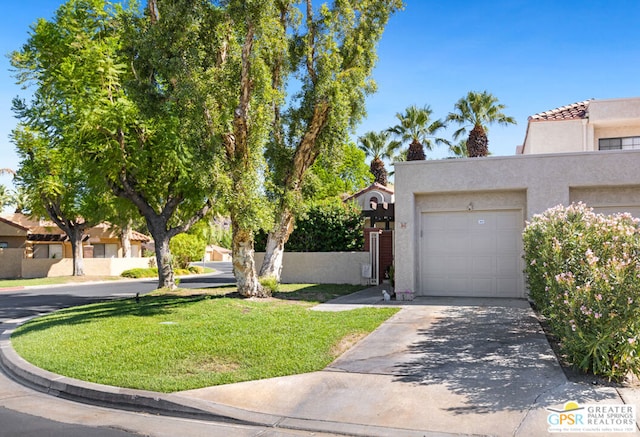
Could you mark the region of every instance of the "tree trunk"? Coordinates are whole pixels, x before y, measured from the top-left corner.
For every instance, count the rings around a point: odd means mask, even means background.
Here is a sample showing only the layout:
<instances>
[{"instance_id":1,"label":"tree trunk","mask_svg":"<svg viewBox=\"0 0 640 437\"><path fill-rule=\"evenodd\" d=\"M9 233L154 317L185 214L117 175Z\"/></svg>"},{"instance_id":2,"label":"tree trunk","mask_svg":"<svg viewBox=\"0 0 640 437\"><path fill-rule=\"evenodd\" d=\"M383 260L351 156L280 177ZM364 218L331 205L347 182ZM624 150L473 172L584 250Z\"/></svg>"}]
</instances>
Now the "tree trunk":
<instances>
[{"instance_id":1,"label":"tree trunk","mask_svg":"<svg viewBox=\"0 0 640 437\"><path fill-rule=\"evenodd\" d=\"M407 161L424 160L426 159L426 154L425 156L423 145L419 142L417 140L413 140L409 147L407 154Z\"/></svg>"},{"instance_id":2,"label":"tree trunk","mask_svg":"<svg viewBox=\"0 0 640 437\"><path fill-rule=\"evenodd\" d=\"M73 276L84 276L83 251L83 242L84 228L75 227L71 227L68 233L68 236L70 240L72 250L73 264Z\"/></svg>"},{"instance_id":3,"label":"tree trunk","mask_svg":"<svg viewBox=\"0 0 640 437\"><path fill-rule=\"evenodd\" d=\"M121 229L121 233L120 238L123 251L123 258L131 258L131 246L132 230L131 221L128 221L125 226Z\"/></svg>"},{"instance_id":4,"label":"tree trunk","mask_svg":"<svg viewBox=\"0 0 640 437\"><path fill-rule=\"evenodd\" d=\"M481 125L475 125L469 135L467 142L468 157L484 157L488 155L488 139L486 133L484 129Z\"/></svg>"},{"instance_id":5,"label":"tree trunk","mask_svg":"<svg viewBox=\"0 0 640 437\"><path fill-rule=\"evenodd\" d=\"M68 236L72 248L73 266L73 276L84 276L83 255L83 238L85 229L89 226L87 222L78 222L73 219L69 219L63 214L61 206L53 201L44 206L51 220Z\"/></svg>"},{"instance_id":6,"label":"tree trunk","mask_svg":"<svg viewBox=\"0 0 640 437\"><path fill-rule=\"evenodd\" d=\"M250 230L244 229L240 229L236 226L233 227L232 252L233 256L232 260L234 275L236 279L238 292L243 296L248 297L259 297L261 298L270 296L269 290L262 287L259 282L255 267L253 234Z\"/></svg>"},{"instance_id":7,"label":"tree trunk","mask_svg":"<svg viewBox=\"0 0 640 437\"><path fill-rule=\"evenodd\" d=\"M276 226L268 235L265 257L260 272L260 277L272 276L280 281L283 260L284 246L293 230L295 219L291 208L287 203L288 194L296 195L300 192L303 180L309 167L313 165L320 152L317 140L328 119L331 108L327 101L322 100L316 103L312 117L309 121L305 133L295 151L291 168L284 182L285 192L276 219Z\"/></svg>"},{"instance_id":8,"label":"tree trunk","mask_svg":"<svg viewBox=\"0 0 640 437\"><path fill-rule=\"evenodd\" d=\"M166 233L160 241L154 235L156 260L158 267L158 273L159 277L158 288L166 288L170 290L177 288L174 275L172 263L172 259L169 247L169 239Z\"/></svg>"},{"instance_id":9,"label":"tree trunk","mask_svg":"<svg viewBox=\"0 0 640 437\"><path fill-rule=\"evenodd\" d=\"M148 229L151 234L155 244L155 253L158 270L158 288L165 288L172 290L176 288L171 255L169 246L170 238L169 232L166 231L164 223L158 216L151 220L146 218Z\"/></svg>"},{"instance_id":10,"label":"tree trunk","mask_svg":"<svg viewBox=\"0 0 640 437\"><path fill-rule=\"evenodd\" d=\"M262 277L273 277L280 283L283 263L284 246L293 230L294 222L294 217L291 211L287 207L280 213L280 221L268 235L265 255L259 276Z\"/></svg>"}]
</instances>

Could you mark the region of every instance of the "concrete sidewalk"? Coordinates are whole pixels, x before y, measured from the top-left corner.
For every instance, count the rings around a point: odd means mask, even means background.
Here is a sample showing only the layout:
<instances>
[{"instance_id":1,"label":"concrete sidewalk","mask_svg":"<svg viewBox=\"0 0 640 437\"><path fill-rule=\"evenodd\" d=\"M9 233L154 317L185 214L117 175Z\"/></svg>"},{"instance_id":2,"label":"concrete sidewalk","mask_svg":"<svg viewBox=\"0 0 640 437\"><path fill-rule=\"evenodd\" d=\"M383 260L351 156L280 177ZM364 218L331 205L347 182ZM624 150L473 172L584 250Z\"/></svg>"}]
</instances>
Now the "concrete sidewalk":
<instances>
[{"instance_id":1,"label":"concrete sidewalk","mask_svg":"<svg viewBox=\"0 0 640 437\"><path fill-rule=\"evenodd\" d=\"M22 381L62 397L87 396L86 401L123 408L161 413L309 431L368 436L427 436L466 435L533 436L547 435L549 408L562 409L567 400L582 404L619 404L639 401L634 390L571 383L567 381L528 303L522 300L452 298L448 299L418 298L409 302L382 302L381 287L376 287L317 306L314 311L341 311L362 306L400 306L401 311L325 369L319 372L187 391L167 395L90 384L61 377L32 367L12 351L6 332L0 340L0 360L7 371ZM617 436L636 434L611 433Z\"/></svg>"}]
</instances>

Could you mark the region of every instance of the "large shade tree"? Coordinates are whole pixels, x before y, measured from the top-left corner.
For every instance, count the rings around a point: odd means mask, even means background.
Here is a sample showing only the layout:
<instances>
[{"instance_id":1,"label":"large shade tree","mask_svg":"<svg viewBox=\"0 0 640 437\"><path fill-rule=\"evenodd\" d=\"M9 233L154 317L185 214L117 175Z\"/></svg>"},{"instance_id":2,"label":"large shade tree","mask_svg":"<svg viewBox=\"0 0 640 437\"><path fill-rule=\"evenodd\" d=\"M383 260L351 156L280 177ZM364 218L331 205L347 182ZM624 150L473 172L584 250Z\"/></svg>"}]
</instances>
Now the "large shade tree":
<instances>
[{"instance_id":1,"label":"large shade tree","mask_svg":"<svg viewBox=\"0 0 640 437\"><path fill-rule=\"evenodd\" d=\"M472 157L481 157L489 155L488 142L488 126L495 123L502 125L516 124L516 120L512 117L504 114L505 105L498 103L498 99L487 91L479 92L470 91L467 95L459 100L455 105L454 112L449 113L447 119L462 126L455 131L453 136L455 140L462 138L468 134L466 141L467 156Z\"/></svg>"},{"instance_id":2,"label":"large shade tree","mask_svg":"<svg viewBox=\"0 0 640 437\"><path fill-rule=\"evenodd\" d=\"M392 159L401 143L390 139L391 133L387 131L378 132L370 131L358 138L359 146L371 160L370 165L370 170L374 177L375 182L386 186L388 183L388 174L383 159Z\"/></svg>"},{"instance_id":3,"label":"large shade tree","mask_svg":"<svg viewBox=\"0 0 640 437\"><path fill-rule=\"evenodd\" d=\"M270 61L272 85L283 97L293 77L300 81L300 90L289 99L281 98L275 102L269 149L270 165L274 189L273 195L277 201L273 227L268 235L265 257L259 275L280 279L284 247L294 227L297 206L302 204L302 188L309 169L320 155L343 141L365 113L365 96L376 89L371 74L377 58L376 49L390 15L403 6L401 0L358 0L336 1L319 5L307 0L302 9L302 24L284 18L299 14L291 5L281 8L280 22L283 27L282 35L287 35L290 40L286 45L291 49L280 53Z\"/></svg>"},{"instance_id":4,"label":"large shade tree","mask_svg":"<svg viewBox=\"0 0 640 437\"><path fill-rule=\"evenodd\" d=\"M403 142L410 141L406 156L406 161L421 160L427 159L424 150L425 148L431 152L435 145L443 144L450 145L446 139L437 136L438 132L446 128L446 123L439 119L432 119L433 110L427 105L421 108L413 105L406 108L405 113L397 113L398 124L390 128L389 131L397 136Z\"/></svg>"},{"instance_id":5,"label":"large shade tree","mask_svg":"<svg viewBox=\"0 0 640 437\"><path fill-rule=\"evenodd\" d=\"M35 83L35 100L30 106L39 111L39 125L27 126L36 133L34 141L53 151L82 177L86 184L85 195L97 205L107 202L113 194L131 202L142 215L155 242L160 287L175 287L168 240L194 224L212 208L219 181L216 155L220 141L207 127L202 94L194 91L201 85L185 66L201 63L201 40L189 33L191 16L181 14L192 2L172 2L176 10L163 22L152 12L142 17L136 7L126 11L117 5L112 6L103 0L70 0L57 11L53 21L40 20L33 28L27 44L11 58L21 83ZM64 129L61 135L49 138L54 128ZM180 33L182 40L166 36L170 32ZM206 21L211 17L205 14L199 20Z\"/></svg>"},{"instance_id":6,"label":"large shade tree","mask_svg":"<svg viewBox=\"0 0 640 437\"><path fill-rule=\"evenodd\" d=\"M34 114L41 108L36 101L32 106L25 106L18 101L14 101L14 108L21 122L11 135L20 159L20 167L14 180L19 189L26 194L27 204L23 207L33 215L40 217L48 217L65 233L71 245L73 262L72 275L77 276L84 276L83 249L83 241L86 229L92 225L99 207L92 199L85 174L77 168L64 152L66 147L64 129L45 116L41 118Z\"/></svg>"}]
</instances>

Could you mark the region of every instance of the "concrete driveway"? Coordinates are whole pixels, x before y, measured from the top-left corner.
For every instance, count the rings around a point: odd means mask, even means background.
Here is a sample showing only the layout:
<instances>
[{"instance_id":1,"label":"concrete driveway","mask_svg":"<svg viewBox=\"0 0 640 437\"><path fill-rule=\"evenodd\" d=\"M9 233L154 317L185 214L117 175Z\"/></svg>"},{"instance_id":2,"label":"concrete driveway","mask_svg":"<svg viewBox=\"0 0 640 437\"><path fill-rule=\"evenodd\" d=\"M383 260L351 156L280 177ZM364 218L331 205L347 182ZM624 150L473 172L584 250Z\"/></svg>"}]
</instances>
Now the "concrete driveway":
<instances>
[{"instance_id":1,"label":"concrete driveway","mask_svg":"<svg viewBox=\"0 0 640 437\"><path fill-rule=\"evenodd\" d=\"M324 423L324 430L365 435L466 435L533 436L548 435L547 408L561 409L566 402L620 404L624 402L615 388L569 383L527 302L523 300L446 298L418 298L411 302L389 302L402 307L401 311L321 372L180 392L179 395L288 418L289 427L297 419ZM345 310L364 305L382 305L380 291L372 289L317 306L316 310L328 311Z\"/></svg>"}]
</instances>

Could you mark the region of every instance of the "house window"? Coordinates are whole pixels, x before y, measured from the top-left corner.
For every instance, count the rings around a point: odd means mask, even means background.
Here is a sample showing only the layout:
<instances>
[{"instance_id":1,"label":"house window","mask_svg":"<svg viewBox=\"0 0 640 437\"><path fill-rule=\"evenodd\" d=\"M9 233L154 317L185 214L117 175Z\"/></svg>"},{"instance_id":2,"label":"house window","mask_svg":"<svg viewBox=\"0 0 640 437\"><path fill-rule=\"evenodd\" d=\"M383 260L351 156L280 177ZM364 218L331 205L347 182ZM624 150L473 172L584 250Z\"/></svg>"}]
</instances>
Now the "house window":
<instances>
[{"instance_id":1,"label":"house window","mask_svg":"<svg viewBox=\"0 0 640 437\"><path fill-rule=\"evenodd\" d=\"M33 248L33 258L37 258L41 259L45 258L54 259L59 259L63 258L63 248L61 244L36 244Z\"/></svg>"},{"instance_id":2,"label":"house window","mask_svg":"<svg viewBox=\"0 0 640 437\"><path fill-rule=\"evenodd\" d=\"M623 150L640 149L640 137L622 137L620 138L604 138L599 140L599 150Z\"/></svg>"},{"instance_id":3,"label":"house window","mask_svg":"<svg viewBox=\"0 0 640 437\"><path fill-rule=\"evenodd\" d=\"M8 242L0 242L0 249L8 248L9 247Z\"/></svg>"},{"instance_id":4,"label":"house window","mask_svg":"<svg viewBox=\"0 0 640 437\"><path fill-rule=\"evenodd\" d=\"M93 258L117 258L118 244L105 244L99 243L101 244L93 244Z\"/></svg>"}]
</instances>

